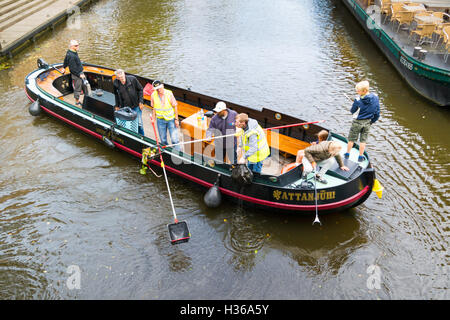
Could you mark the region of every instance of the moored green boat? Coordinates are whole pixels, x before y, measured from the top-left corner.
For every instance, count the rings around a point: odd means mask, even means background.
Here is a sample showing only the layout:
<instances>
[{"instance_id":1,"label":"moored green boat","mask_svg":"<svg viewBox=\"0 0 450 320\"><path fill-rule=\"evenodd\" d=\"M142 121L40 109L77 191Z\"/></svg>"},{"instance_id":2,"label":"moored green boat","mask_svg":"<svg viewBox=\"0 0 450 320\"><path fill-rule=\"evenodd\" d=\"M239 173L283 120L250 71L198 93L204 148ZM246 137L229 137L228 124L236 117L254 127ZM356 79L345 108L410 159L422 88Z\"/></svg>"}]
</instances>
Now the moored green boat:
<instances>
[{"instance_id":1,"label":"moored green boat","mask_svg":"<svg viewBox=\"0 0 450 320\"><path fill-rule=\"evenodd\" d=\"M450 9L450 2L428 1L393 2L379 0L375 1L359 0L341 0L359 22L372 39L408 84L420 94L426 98L441 106L450 106L450 62L449 53L450 45L448 32L441 32L441 38L437 38L435 33L428 38L420 38L416 41L417 35L413 30L419 30L421 25L416 22L419 12L427 12L431 15L435 12L443 12L443 19L441 23L437 23L436 27L449 24L446 12ZM405 21L393 19L396 12L393 3L397 3L398 10L405 11L412 6L422 6L425 11L419 10L411 13L411 19Z\"/></svg>"}]
</instances>

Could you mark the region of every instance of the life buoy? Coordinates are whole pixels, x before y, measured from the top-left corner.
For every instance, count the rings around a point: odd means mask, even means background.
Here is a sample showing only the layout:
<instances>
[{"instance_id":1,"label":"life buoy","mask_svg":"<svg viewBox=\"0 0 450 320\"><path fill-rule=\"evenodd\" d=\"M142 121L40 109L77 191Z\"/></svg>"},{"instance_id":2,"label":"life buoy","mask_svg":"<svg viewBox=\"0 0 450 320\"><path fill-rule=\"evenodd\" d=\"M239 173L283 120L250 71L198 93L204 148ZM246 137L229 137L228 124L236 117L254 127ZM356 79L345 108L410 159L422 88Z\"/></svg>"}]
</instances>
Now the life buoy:
<instances>
[{"instance_id":1,"label":"life buoy","mask_svg":"<svg viewBox=\"0 0 450 320\"><path fill-rule=\"evenodd\" d=\"M283 174L293 169L298 165L295 162L284 166L281 171L281 174Z\"/></svg>"}]
</instances>

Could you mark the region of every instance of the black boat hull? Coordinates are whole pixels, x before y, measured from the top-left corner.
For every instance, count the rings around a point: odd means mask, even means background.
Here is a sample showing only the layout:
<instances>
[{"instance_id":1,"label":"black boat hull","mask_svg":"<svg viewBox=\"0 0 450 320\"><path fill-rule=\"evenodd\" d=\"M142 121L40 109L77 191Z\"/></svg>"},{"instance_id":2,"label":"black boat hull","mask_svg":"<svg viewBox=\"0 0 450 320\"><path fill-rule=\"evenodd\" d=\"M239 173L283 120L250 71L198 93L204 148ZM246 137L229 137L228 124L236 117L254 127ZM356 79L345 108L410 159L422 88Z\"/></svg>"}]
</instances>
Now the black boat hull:
<instances>
[{"instance_id":1,"label":"black boat hull","mask_svg":"<svg viewBox=\"0 0 450 320\"><path fill-rule=\"evenodd\" d=\"M183 161L169 150L162 154L167 172L176 175L203 187L205 191L213 186L220 173L221 177L218 186L222 194L228 199L250 206L274 212L291 212L303 214L310 214L315 213L314 187L302 190L288 187L279 180L272 183L268 182L268 177L262 176L255 176L253 184L243 187L238 185L231 179L231 172L225 173L207 165L203 165L190 161ZM156 146L155 141L116 127L114 122L96 116L87 111L80 110L49 96L36 87L31 88L32 80L27 77L25 84L25 92L32 103L38 99L42 110L51 116L99 140L106 138L113 143L116 148L126 152L139 160L142 158L142 150L150 146ZM364 202L371 193L375 176L375 172L369 163L369 168L363 169L345 184L335 187L317 189L317 195L318 209L320 213L329 213L354 207ZM297 168L289 173L290 177L284 179L298 179L299 173ZM152 159L151 164L160 168L159 159ZM248 109L241 106L240 108L251 113L258 114L258 110ZM178 93L183 89L174 90L177 100L184 98ZM311 128L316 131L322 128ZM187 91L186 94L196 94Z\"/></svg>"}]
</instances>

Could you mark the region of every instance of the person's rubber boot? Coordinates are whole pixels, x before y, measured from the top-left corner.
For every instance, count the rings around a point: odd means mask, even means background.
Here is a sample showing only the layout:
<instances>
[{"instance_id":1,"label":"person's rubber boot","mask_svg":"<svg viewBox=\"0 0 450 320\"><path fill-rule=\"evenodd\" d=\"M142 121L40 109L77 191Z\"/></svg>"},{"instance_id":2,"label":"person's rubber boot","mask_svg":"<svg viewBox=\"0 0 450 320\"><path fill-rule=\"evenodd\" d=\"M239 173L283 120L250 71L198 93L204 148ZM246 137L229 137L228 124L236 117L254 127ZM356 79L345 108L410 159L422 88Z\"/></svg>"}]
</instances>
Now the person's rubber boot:
<instances>
[{"instance_id":1,"label":"person's rubber boot","mask_svg":"<svg viewBox=\"0 0 450 320\"><path fill-rule=\"evenodd\" d=\"M347 159L349 159L350 154L348 152L344 154L344 157Z\"/></svg>"},{"instance_id":2,"label":"person's rubber boot","mask_svg":"<svg viewBox=\"0 0 450 320\"><path fill-rule=\"evenodd\" d=\"M361 155L358 157L358 162L361 162L365 160L365 157Z\"/></svg>"}]
</instances>

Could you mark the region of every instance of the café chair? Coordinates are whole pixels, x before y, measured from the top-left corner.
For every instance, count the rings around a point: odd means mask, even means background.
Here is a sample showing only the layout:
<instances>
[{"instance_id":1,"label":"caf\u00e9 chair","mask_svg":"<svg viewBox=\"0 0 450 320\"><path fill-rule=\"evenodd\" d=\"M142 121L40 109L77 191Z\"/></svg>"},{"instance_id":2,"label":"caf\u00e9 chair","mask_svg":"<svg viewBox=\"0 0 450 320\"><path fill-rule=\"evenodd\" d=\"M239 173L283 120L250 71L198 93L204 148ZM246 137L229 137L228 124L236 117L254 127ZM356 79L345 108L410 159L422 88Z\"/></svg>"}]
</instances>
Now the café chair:
<instances>
[{"instance_id":1,"label":"caf\u00e9 chair","mask_svg":"<svg viewBox=\"0 0 450 320\"><path fill-rule=\"evenodd\" d=\"M427 39L431 39L427 42L432 43L433 43L432 38L433 32L434 32L436 28L436 24L421 24L423 25L418 25L417 29L410 32L410 34L409 38L411 38L415 35L419 36L418 37L418 43L419 45L423 44L426 40Z\"/></svg>"},{"instance_id":2,"label":"caf\u00e9 chair","mask_svg":"<svg viewBox=\"0 0 450 320\"><path fill-rule=\"evenodd\" d=\"M447 26L443 28L444 39L443 41L445 53L444 56L444 62L447 63L448 56L450 55L450 26Z\"/></svg>"},{"instance_id":3,"label":"caf\u00e9 chair","mask_svg":"<svg viewBox=\"0 0 450 320\"><path fill-rule=\"evenodd\" d=\"M391 12L391 7L390 9L391 4L391 0L380 0L380 13L385 16L384 21L383 19L383 23L384 25Z\"/></svg>"},{"instance_id":4,"label":"caf\u00e9 chair","mask_svg":"<svg viewBox=\"0 0 450 320\"><path fill-rule=\"evenodd\" d=\"M434 40L435 38L435 48L437 48L442 40L444 39L444 36L443 29L450 26L450 22L446 23L444 23L438 24L433 34Z\"/></svg>"},{"instance_id":5,"label":"caf\u00e9 chair","mask_svg":"<svg viewBox=\"0 0 450 320\"><path fill-rule=\"evenodd\" d=\"M395 17L391 20L393 24L398 23L397 33L399 32L401 25L405 25L404 24L408 25L408 29L414 18L414 12L404 11L400 11L396 13Z\"/></svg>"}]
</instances>

